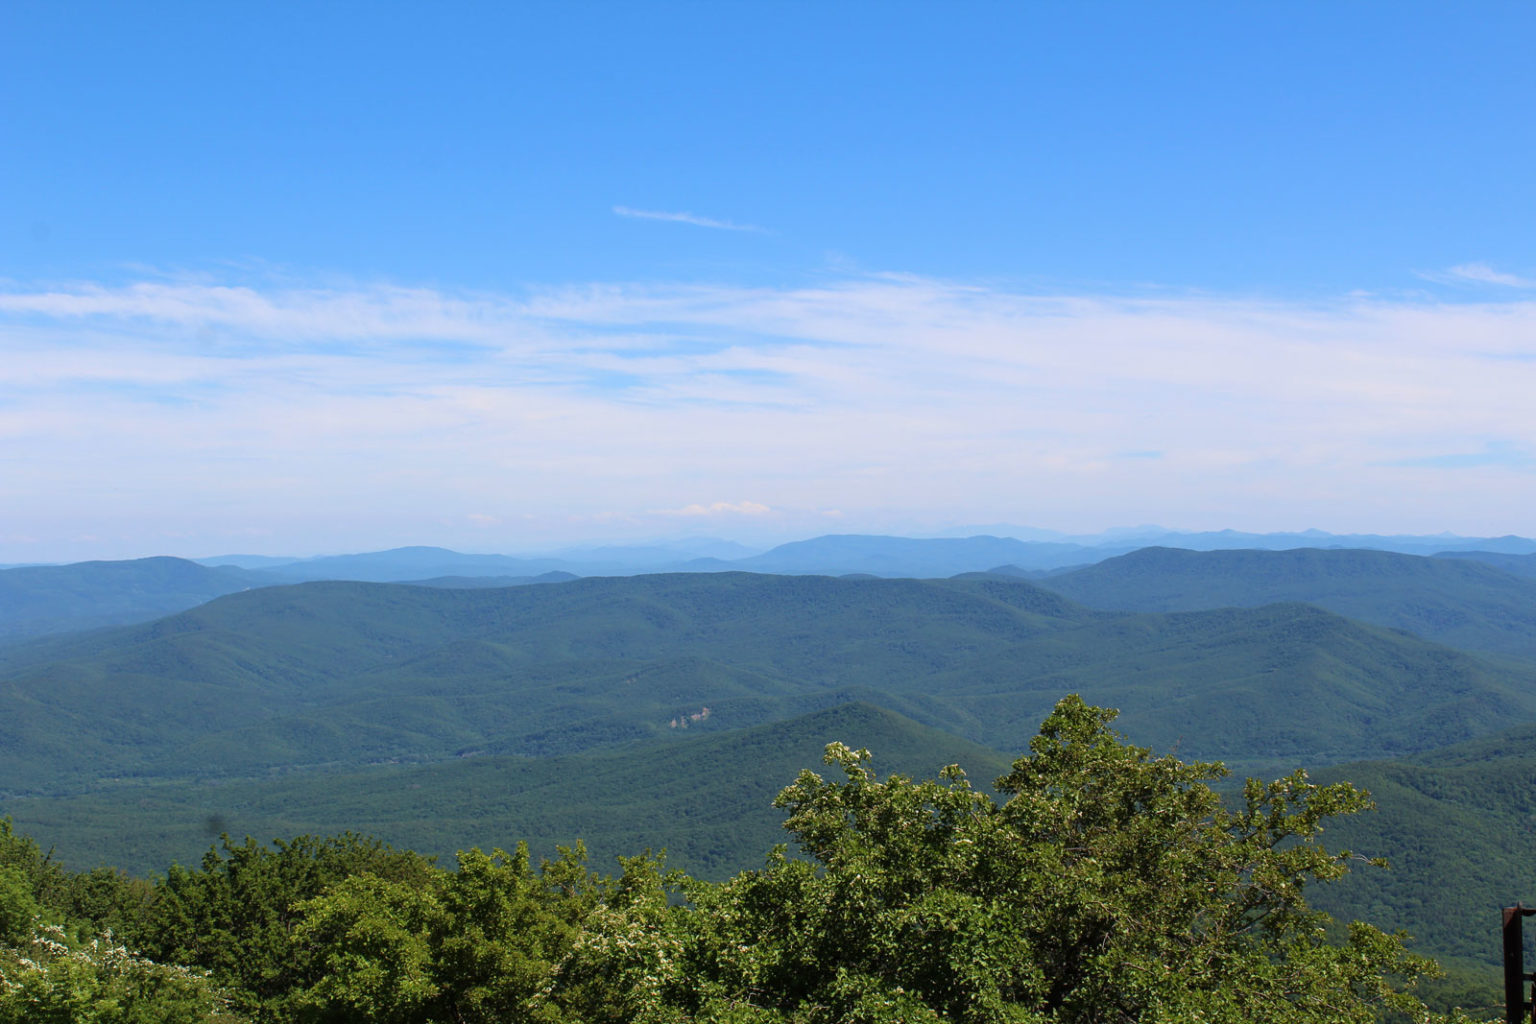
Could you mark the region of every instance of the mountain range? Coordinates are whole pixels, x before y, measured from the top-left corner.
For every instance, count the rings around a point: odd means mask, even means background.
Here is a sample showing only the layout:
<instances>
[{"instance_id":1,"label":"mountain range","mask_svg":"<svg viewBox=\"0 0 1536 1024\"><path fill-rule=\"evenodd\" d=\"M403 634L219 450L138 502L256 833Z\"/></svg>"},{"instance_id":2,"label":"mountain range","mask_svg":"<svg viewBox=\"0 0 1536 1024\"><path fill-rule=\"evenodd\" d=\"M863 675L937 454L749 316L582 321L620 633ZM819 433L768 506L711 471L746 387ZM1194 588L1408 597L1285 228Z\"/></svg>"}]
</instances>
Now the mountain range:
<instances>
[{"instance_id":1,"label":"mountain range","mask_svg":"<svg viewBox=\"0 0 1536 1024\"><path fill-rule=\"evenodd\" d=\"M1489 564L1511 575L1536 578L1536 541L1514 538L1333 536L1312 530L1302 534L1179 534L1147 528L1065 540L1038 539L1048 532L1008 528L1026 534L1030 539L1001 536L914 538L836 534L784 544L761 552L727 541L700 539L635 546L579 548L538 556L463 553L430 546L300 559L260 555L229 555L197 560L197 566L170 557L0 569L0 645L52 633L144 621L189 608L211 598L247 588L316 580L426 583L442 586L508 586L586 576L632 575L637 573L742 571L783 574L864 575L891 578L935 578L982 570L1040 580L1140 550L1154 537L1189 550L1230 549L1243 542L1258 551L1303 545L1337 551L1348 547L1418 553ZM1311 600L1305 596L1268 598ZM1292 590L1305 595L1308 584Z\"/></svg>"},{"instance_id":2,"label":"mountain range","mask_svg":"<svg viewBox=\"0 0 1536 1024\"><path fill-rule=\"evenodd\" d=\"M885 544L880 538L825 538L749 557L774 573L731 570L576 578L572 574L422 548L325 562L321 570L422 573L415 582L293 581L272 567L205 566L173 558L3 570L0 578L0 808L71 864L110 863L145 873L197 858L217 831L275 836L358 828L431 853L530 839L541 851L583 837L598 858L668 846L677 865L715 878L758 862L779 833L770 798L833 739L873 749L879 769L925 774L957 761L983 786L1020 752L1056 699L1068 692L1122 710L1118 725L1136 743L1271 778L1300 765L1369 786L1382 811L1329 829L1359 852L1395 859L1394 872L1363 872L1321 897L1333 909L1415 931L1431 950L1476 963L1494 948L1463 922L1497 902L1526 897L1536 728L1536 579L1519 571L1528 555L1475 548L1433 557L1374 550L1134 550L1073 568L1031 569L985 561L1024 542L977 538ZM954 578L880 578L901 564L948 565L969 566ZM801 573L818 559L848 574Z\"/></svg>"},{"instance_id":3,"label":"mountain range","mask_svg":"<svg viewBox=\"0 0 1536 1024\"><path fill-rule=\"evenodd\" d=\"M1480 560L1422 557L1383 551L1302 549L1281 551L1238 550L1199 552L1165 548L1146 548L1087 567L1041 579L1040 584L1086 606L1106 610L1168 612L1254 606L1287 601L1304 601L1343 615L1465 649L1536 659L1536 578L1515 575Z\"/></svg>"}]
</instances>

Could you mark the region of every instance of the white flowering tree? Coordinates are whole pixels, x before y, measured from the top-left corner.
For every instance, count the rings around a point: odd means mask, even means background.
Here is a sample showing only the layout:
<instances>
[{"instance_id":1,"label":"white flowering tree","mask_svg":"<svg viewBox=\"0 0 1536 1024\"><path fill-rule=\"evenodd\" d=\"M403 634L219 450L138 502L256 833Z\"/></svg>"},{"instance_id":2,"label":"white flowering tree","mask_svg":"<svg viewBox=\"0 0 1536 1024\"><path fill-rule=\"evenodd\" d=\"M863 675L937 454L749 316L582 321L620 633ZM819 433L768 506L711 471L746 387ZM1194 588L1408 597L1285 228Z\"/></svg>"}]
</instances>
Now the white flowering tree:
<instances>
[{"instance_id":1,"label":"white flowering tree","mask_svg":"<svg viewBox=\"0 0 1536 1024\"><path fill-rule=\"evenodd\" d=\"M34 919L24 933L0 945L0 1024L214 1024L234 1021L204 973L183 967L156 963L127 949L108 934L85 941L74 939L61 926Z\"/></svg>"}]
</instances>

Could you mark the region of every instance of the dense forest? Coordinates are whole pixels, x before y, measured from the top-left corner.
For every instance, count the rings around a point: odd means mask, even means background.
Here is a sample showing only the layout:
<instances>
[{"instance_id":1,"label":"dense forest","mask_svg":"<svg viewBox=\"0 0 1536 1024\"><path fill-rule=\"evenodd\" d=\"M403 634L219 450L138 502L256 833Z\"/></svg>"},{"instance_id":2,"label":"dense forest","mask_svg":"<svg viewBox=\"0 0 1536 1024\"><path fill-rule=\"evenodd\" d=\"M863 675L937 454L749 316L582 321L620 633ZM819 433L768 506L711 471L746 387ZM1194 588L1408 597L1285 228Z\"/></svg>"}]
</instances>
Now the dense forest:
<instances>
[{"instance_id":1,"label":"dense forest","mask_svg":"<svg viewBox=\"0 0 1536 1024\"><path fill-rule=\"evenodd\" d=\"M663 855L637 851L614 877L593 871L579 846L535 864L526 848L461 851L452 866L354 834L264 844L223 839L195 869L177 866L149 881L106 868L71 874L5 822L0 825L0 1021L185 1022L818 1022L1362 1021L1431 1019L1414 986L1438 968L1369 923L1338 928L1306 902L1309 886L1339 879L1358 858L1320 842L1328 820L1364 809L1368 800L1348 783L1314 784L1300 771L1265 785L1251 780L1228 802L1210 786L1225 775L1222 766L1155 756L1112 731L1114 712L1063 698L989 796L952 765L930 781L876 774L869 752L833 743L824 754L829 778L805 769L775 800L795 848L775 847L761 867L710 883L667 869Z\"/></svg>"},{"instance_id":2,"label":"dense forest","mask_svg":"<svg viewBox=\"0 0 1536 1024\"><path fill-rule=\"evenodd\" d=\"M173 1020L170 999L198 1020L219 1012L254 1021L542 1019L1037 1020L1415 1017L1390 989L1445 1013L1458 1006L1487 1017L1498 1000L1498 907L1526 898L1536 810L1536 578L1494 561L1357 550L1187 551L1153 547L1072 569L967 571L945 580L695 571L617 577L523 576L418 549L353 558L359 572L497 571L414 582L278 581L253 570L162 559L0 570L0 611L25 629L0 643L0 816L5 816L7 995L17 1019L42 1020L47 999L79 998L56 1019ZM1049 715L1047 733L1078 712L1098 723L1072 743L1128 752L1105 783L1081 772L1032 782L1056 804L1024 801L1017 754ZM1327 859L1259 870L1256 798L1278 855L1314 848L1307 807L1329 815ZM834 742L833 783L790 783ZM1130 763L1164 786L1140 791L1127 783ZM1170 905L1178 874L1205 880ZM1118 708L1118 739L1090 706ZM843 538L832 547L851 558L872 545ZM1255 794L1241 779L1285 780ZM1162 762L1127 742L1184 759Z\"/></svg>"}]
</instances>

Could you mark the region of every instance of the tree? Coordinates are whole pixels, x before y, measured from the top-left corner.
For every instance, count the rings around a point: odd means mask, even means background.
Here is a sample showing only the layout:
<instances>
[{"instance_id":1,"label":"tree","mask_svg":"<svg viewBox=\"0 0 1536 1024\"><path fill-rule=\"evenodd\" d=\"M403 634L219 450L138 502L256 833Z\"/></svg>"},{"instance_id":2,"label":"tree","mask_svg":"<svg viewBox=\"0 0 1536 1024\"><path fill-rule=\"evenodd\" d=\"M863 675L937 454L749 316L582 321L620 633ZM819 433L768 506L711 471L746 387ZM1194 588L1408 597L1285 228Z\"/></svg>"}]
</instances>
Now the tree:
<instances>
[{"instance_id":1,"label":"tree","mask_svg":"<svg viewBox=\"0 0 1536 1024\"><path fill-rule=\"evenodd\" d=\"M433 979L433 934L442 932L444 912L431 886L408 885L366 874L348 877L323 895L298 906L303 919L296 929L297 944L315 950L321 968L319 980L298 996L296 1017L328 1022L350 1021L401 1024L424 1019L425 1007L441 991Z\"/></svg>"},{"instance_id":2,"label":"tree","mask_svg":"<svg viewBox=\"0 0 1536 1024\"><path fill-rule=\"evenodd\" d=\"M236 1024L215 987L202 972L154 962L103 936L87 941L74 940L61 926L37 922L25 940L15 945L0 944L0 1024Z\"/></svg>"},{"instance_id":3,"label":"tree","mask_svg":"<svg viewBox=\"0 0 1536 1024\"><path fill-rule=\"evenodd\" d=\"M1368 798L1346 784L1314 786L1301 771L1266 785L1249 780L1238 808L1227 808L1208 784L1226 774L1221 765L1181 762L1128 744L1109 728L1116 713L1070 697L1061 701L998 787L1006 803L974 790L957 767L946 768L939 781L877 780L868 753L833 743L825 757L844 777L831 782L807 770L778 797L788 828L812 863L777 852L765 868L694 892L701 918L682 973L697 980L685 1009L700 1016L764 1021L1169 1022L1178 1021L1369 1022L1384 1008L1425 1016L1408 986L1435 965L1405 951L1401 938L1355 923L1341 943L1328 941L1325 916L1306 906L1306 885L1338 878L1355 859L1348 851L1329 852L1318 843L1325 819L1366 809Z\"/></svg>"},{"instance_id":4,"label":"tree","mask_svg":"<svg viewBox=\"0 0 1536 1024\"><path fill-rule=\"evenodd\" d=\"M210 849L198 870L173 866L155 892L154 904L135 943L159 961L196 966L211 971L229 991L235 1009L259 1022L289 1020L286 1003L304 986L315 981L321 969L315 948L295 940L302 902L319 896L352 875L369 874L393 881L423 885L433 870L430 860L353 833L323 839L305 835L269 847L248 838L238 846L223 836L221 848Z\"/></svg>"},{"instance_id":5,"label":"tree","mask_svg":"<svg viewBox=\"0 0 1536 1024\"><path fill-rule=\"evenodd\" d=\"M402 884L364 874L346 879L321 896L296 905L295 944L313 958L315 981L294 996L298 1019L334 1024L371 1022L479 1024L568 1020L556 989L560 967L570 958L585 923L609 887L586 868L584 849L562 850L559 857L534 868L525 844L511 852L470 850L459 853L456 872L435 871L425 884ZM605 993L595 992L590 978L581 978L581 994L589 1003Z\"/></svg>"}]
</instances>

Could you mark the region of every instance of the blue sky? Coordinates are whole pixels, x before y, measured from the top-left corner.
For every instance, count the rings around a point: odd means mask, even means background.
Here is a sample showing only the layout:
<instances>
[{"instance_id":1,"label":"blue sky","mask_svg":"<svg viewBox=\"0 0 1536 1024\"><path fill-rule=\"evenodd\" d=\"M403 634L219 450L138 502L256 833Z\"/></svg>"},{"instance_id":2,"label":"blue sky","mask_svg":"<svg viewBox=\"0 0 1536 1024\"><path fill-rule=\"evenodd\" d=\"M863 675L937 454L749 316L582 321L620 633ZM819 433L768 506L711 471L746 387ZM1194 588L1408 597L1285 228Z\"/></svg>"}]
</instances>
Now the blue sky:
<instances>
[{"instance_id":1,"label":"blue sky","mask_svg":"<svg viewBox=\"0 0 1536 1024\"><path fill-rule=\"evenodd\" d=\"M1536 534L1536 251L1535 9L1527 4L880 4L157 5L9 3L0 15L0 497L0 561L241 550L306 553L423 542L496 551L689 533L767 540L832 531L928 532L976 521L1083 531L1149 520L1176 527Z\"/></svg>"}]
</instances>

